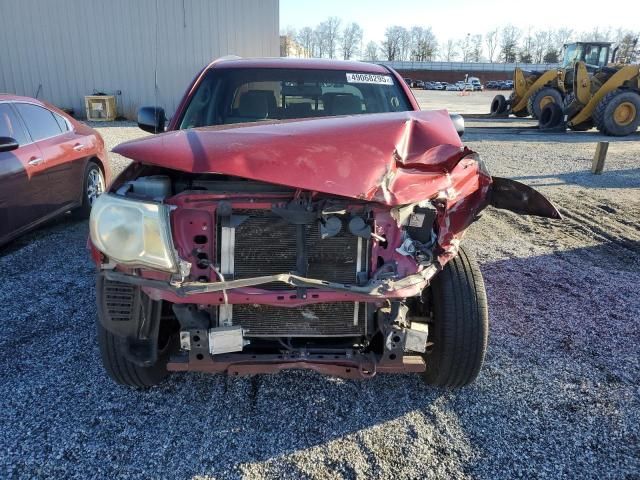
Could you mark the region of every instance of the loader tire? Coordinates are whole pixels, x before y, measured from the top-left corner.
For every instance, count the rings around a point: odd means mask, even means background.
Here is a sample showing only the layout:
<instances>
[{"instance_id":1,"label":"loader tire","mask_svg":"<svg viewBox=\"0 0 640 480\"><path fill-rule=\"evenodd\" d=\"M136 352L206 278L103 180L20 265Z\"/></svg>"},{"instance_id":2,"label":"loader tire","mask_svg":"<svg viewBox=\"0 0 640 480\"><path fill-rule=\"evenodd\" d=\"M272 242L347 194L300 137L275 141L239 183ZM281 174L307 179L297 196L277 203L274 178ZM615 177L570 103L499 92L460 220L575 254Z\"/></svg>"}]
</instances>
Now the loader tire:
<instances>
[{"instance_id":1,"label":"loader tire","mask_svg":"<svg viewBox=\"0 0 640 480\"><path fill-rule=\"evenodd\" d=\"M593 113L593 120L598 130L606 135L613 136L625 136L635 132L640 124L640 94L630 90L616 89L606 95L597 105Z\"/></svg>"},{"instance_id":2,"label":"loader tire","mask_svg":"<svg viewBox=\"0 0 640 480\"><path fill-rule=\"evenodd\" d=\"M507 110L508 106L506 98L502 94L496 95L492 101L490 108L490 115L497 115L505 113Z\"/></svg>"},{"instance_id":3,"label":"loader tire","mask_svg":"<svg viewBox=\"0 0 640 480\"><path fill-rule=\"evenodd\" d=\"M542 110L540 116L538 125L540 129L545 130L559 128L563 121L563 110L561 106L555 103L548 103Z\"/></svg>"},{"instance_id":4,"label":"loader tire","mask_svg":"<svg viewBox=\"0 0 640 480\"><path fill-rule=\"evenodd\" d=\"M549 103L555 103L559 105L563 105L563 98L561 92L552 87L542 87L532 94L528 99L527 108L528 113L535 119L539 119L543 108Z\"/></svg>"}]
</instances>

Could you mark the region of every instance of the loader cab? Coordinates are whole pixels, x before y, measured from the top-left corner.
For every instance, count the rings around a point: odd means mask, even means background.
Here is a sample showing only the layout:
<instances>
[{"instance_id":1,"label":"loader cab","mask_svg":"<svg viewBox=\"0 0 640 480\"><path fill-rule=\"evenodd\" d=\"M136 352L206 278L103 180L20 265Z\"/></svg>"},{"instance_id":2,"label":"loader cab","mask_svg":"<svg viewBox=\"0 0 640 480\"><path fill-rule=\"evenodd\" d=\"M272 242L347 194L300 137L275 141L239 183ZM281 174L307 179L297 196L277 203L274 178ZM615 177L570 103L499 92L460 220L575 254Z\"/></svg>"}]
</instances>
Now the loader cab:
<instances>
[{"instance_id":1,"label":"loader cab","mask_svg":"<svg viewBox=\"0 0 640 480\"><path fill-rule=\"evenodd\" d=\"M609 60L609 55L612 43L608 42L577 42L564 45L564 53L562 67L564 69L572 68L577 61L583 61L589 70L594 70L606 66Z\"/></svg>"}]
</instances>

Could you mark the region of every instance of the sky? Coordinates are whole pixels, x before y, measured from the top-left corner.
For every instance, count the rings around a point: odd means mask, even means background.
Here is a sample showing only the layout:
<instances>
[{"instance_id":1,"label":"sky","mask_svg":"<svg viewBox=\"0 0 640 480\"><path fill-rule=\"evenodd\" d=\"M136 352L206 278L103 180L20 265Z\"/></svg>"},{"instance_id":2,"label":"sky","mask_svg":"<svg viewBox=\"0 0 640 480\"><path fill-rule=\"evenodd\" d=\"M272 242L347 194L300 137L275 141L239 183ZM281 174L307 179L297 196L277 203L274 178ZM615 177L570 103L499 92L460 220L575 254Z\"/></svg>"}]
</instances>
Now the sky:
<instances>
[{"instance_id":1,"label":"sky","mask_svg":"<svg viewBox=\"0 0 640 480\"><path fill-rule=\"evenodd\" d=\"M371 40L378 42L384 38L385 28L390 25L413 26L430 26L440 42L445 42L449 39L458 39L470 34L483 34L493 28L510 23L524 30L529 28L545 30L565 27L578 31L590 31L597 25L628 29L635 31L640 30L640 0L620 0L609 3L592 0L584 0L579 3L554 0L534 0L530 3L504 0L357 0L280 0L280 31L291 25L297 30L306 26L314 27L329 16L338 16L345 23L357 22L364 29L364 44ZM627 12L627 16L620 13Z\"/></svg>"}]
</instances>

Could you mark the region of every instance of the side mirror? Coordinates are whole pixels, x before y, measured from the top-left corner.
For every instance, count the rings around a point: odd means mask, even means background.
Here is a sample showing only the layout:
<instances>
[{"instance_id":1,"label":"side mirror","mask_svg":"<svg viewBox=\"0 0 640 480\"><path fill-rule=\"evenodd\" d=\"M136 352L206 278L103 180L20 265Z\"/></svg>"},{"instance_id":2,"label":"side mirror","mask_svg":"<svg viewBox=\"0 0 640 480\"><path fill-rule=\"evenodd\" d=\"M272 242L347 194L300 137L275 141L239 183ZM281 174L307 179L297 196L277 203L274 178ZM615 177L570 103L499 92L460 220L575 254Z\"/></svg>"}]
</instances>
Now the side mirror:
<instances>
[{"instance_id":1,"label":"side mirror","mask_svg":"<svg viewBox=\"0 0 640 480\"><path fill-rule=\"evenodd\" d=\"M450 114L451 121L452 121L454 125L459 136L460 137L464 136L463 135L465 130L465 126L464 119L461 115L457 114Z\"/></svg>"},{"instance_id":2,"label":"side mirror","mask_svg":"<svg viewBox=\"0 0 640 480\"><path fill-rule=\"evenodd\" d=\"M19 147L19 143L14 138L10 137L0 137L0 152L6 152L14 150L18 148Z\"/></svg>"},{"instance_id":3,"label":"side mirror","mask_svg":"<svg viewBox=\"0 0 640 480\"><path fill-rule=\"evenodd\" d=\"M138 110L138 117L137 119L138 127L143 130L155 134L164 132L166 119L164 109L160 107L150 106L142 107Z\"/></svg>"}]
</instances>

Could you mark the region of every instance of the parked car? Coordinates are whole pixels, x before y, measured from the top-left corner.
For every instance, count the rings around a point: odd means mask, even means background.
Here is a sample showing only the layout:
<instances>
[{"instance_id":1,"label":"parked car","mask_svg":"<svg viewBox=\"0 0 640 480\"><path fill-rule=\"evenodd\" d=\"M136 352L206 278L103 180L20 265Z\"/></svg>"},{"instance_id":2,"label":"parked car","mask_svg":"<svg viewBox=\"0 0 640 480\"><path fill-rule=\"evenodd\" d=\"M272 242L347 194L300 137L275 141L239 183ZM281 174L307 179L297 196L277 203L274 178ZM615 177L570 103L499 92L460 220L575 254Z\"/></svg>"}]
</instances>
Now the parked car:
<instances>
[{"instance_id":1,"label":"parked car","mask_svg":"<svg viewBox=\"0 0 640 480\"><path fill-rule=\"evenodd\" d=\"M435 89L438 90L445 90L446 88L447 83L445 82L435 82Z\"/></svg>"},{"instance_id":2,"label":"parked car","mask_svg":"<svg viewBox=\"0 0 640 480\"><path fill-rule=\"evenodd\" d=\"M424 82L421 80L414 80L412 83L412 88L423 88L424 86Z\"/></svg>"},{"instance_id":3,"label":"parked car","mask_svg":"<svg viewBox=\"0 0 640 480\"><path fill-rule=\"evenodd\" d=\"M133 162L93 206L90 223L92 255L97 264L98 336L103 365L117 383L142 387L158 383L171 371L226 372L233 375L272 373L291 368L304 368L347 378L369 378L378 373L420 372L428 384L455 387L470 383L479 373L486 348L488 315L481 273L471 255L458 247L463 234L488 203L521 213L558 217L555 208L536 191L514 181L491 177L477 155L464 147L447 111L422 111L402 78L388 67L357 62L286 59L219 60L206 67L195 79L166 128L163 108L143 107L137 116L140 128L158 134L122 144L113 150Z\"/></svg>"},{"instance_id":4,"label":"parked car","mask_svg":"<svg viewBox=\"0 0 640 480\"><path fill-rule=\"evenodd\" d=\"M486 88L489 89L493 89L497 88L497 82L495 81L488 81L486 84Z\"/></svg>"},{"instance_id":5,"label":"parked car","mask_svg":"<svg viewBox=\"0 0 640 480\"><path fill-rule=\"evenodd\" d=\"M447 84L445 88L446 91L460 91L464 88L462 86L456 83L454 84Z\"/></svg>"},{"instance_id":6,"label":"parked car","mask_svg":"<svg viewBox=\"0 0 640 480\"><path fill-rule=\"evenodd\" d=\"M412 86L413 80L410 78L403 78L404 81L406 85L408 85L410 87Z\"/></svg>"},{"instance_id":7,"label":"parked car","mask_svg":"<svg viewBox=\"0 0 640 480\"><path fill-rule=\"evenodd\" d=\"M0 95L0 246L44 222L71 209L78 218L87 218L92 204L110 180L110 169L102 138L96 131L49 104L32 98L9 95Z\"/></svg>"}]
</instances>

